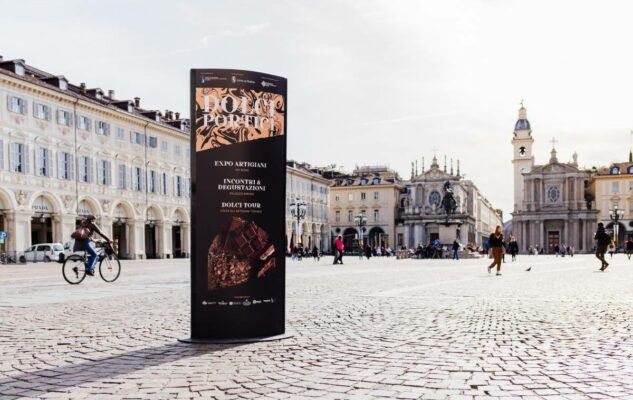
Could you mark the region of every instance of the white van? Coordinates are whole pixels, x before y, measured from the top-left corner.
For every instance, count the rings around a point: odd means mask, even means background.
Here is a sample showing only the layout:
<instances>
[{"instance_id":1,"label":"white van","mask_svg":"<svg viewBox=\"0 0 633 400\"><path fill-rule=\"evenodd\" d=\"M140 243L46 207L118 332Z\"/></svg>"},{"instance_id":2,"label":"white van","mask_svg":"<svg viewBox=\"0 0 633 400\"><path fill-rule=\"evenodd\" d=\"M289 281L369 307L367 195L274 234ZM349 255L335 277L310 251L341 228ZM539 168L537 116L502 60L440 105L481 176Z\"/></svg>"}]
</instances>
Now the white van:
<instances>
[{"instance_id":1,"label":"white van","mask_svg":"<svg viewBox=\"0 0 633 400\"><path fill-rule=\"evenodd\" d=\"M23 252L25 253L18 258L21 263L28 262L38 262L42 261L46 262L55 261L60 261L60 256L64 251L63 245L60 243L44 243L31 246Z\"/></svg>"}]
</instances>

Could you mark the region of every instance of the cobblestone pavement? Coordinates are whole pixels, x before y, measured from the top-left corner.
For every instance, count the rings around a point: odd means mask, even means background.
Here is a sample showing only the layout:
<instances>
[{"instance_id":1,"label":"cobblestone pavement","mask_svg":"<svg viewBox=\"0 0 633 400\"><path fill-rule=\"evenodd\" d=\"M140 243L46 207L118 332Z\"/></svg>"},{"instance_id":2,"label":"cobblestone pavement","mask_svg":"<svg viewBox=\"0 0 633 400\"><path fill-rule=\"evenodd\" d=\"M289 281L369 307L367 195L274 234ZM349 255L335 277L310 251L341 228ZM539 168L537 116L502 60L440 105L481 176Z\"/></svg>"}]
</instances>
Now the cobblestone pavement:
<instances>
[{"instance_id":1,"label":"cobblestone pavement","mask_svg":"<svg viewBox=\"0 0 633 400\"><path fill-rule=\"evenodd\" d=\"M502 277L486 274L487 260L414 260L374 259L365 262L348 256L343 266L331 266L331 258L288 263L287 326L296 336L282 341L239 345L190 345L177 342L176 338L188 336L189 323L188 260L125 262L120 280L108 285L96 277L74 287L63 282L59 264L0 267L0 398L134 398L302 399L311 398L344 399L394 398L403 399L633 399L633 342L631 334L633 311L633 262L617 254L605 273L597 272L598 261L589 256L557 258L550 256L520 256L518 262L504 264Z\"/></svg>"}]
</instances>

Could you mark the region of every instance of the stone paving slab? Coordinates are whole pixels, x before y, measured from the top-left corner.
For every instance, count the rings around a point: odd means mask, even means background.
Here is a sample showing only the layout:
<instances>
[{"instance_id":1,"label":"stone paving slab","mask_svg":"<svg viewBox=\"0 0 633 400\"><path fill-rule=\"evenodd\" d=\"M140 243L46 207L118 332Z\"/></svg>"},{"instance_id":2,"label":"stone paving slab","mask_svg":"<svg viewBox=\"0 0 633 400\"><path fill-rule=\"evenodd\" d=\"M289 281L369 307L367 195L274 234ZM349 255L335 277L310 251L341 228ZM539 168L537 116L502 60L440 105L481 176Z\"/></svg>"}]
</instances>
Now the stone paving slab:
<instances>
[{"instance_id":1,"label":"stone paving slab","mask_svg":"<svg viewBox=\"0 0 633 400\"><path fill-rule=\"evenodd\" d=\"M175 338L188 336L189 319L188 260L124 261L121 280L109 285L95 277L75 287L64 283L58 263L0 267L0 398L103 399L179 399L183 398L254 399L593 399L633 398L633 342L631 335L633 292L633 262L617 254L605 273L597 272L597 261L590 256L556 258L552 256L520 256L518 262L504 264L502 276L489 276L485 268L486 260L399 260L383 258L368 260L346 257L344 266L331 266L331 258L288 263L287 326L296 336L279 342L227 345L194 345L179 343Z\"/></svg>"}]
</instances>

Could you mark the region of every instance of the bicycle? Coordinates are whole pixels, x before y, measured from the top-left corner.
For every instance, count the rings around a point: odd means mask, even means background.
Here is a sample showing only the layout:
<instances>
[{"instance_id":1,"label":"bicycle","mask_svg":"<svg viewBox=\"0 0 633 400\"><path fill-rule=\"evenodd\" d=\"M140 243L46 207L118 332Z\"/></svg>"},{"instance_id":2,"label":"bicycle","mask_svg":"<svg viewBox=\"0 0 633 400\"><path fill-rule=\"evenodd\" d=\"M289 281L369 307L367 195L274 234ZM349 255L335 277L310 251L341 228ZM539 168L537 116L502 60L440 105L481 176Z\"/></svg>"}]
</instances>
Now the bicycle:
<instances>
[{"instance_id":1,"label":"bicycle","mask_svg":"<svg viewBox=\"0 0 633 400\"><path fill-rule=\"evenodd\" d=\"M99 274L104 281L109 283L113 282L119 277L121 270L120 262L116 255L110 243L103 241L96 241L95 244L97 255L97 261L99 265ZM86 273L87 252L84 250L82 255L76 254L72 254L65 259L62 268L63 278L70 284L79 284L85 279Z\"/></svg>"}]
</instances>

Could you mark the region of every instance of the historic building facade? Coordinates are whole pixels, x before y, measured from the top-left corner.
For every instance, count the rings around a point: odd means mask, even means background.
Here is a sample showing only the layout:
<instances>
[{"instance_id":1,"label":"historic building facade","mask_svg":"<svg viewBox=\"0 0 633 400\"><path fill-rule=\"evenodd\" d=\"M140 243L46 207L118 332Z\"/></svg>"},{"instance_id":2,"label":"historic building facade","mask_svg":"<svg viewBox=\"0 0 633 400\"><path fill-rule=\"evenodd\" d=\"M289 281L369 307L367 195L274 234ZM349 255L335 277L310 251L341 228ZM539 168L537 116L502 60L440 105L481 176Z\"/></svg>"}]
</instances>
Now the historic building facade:
<instances>
[{"instance_id":1,"label":"historic building facade","mask_svg":"<svg viewBox=\"0 0 633 400\"><path fill-rule=\"evenodd\" d=\"M532 149L533 139L531 126L527 118L525 107L520 107L518 120L515 125L512 142L513 148L514 183L515 191L512 224L512 233L516 236L521 251L525 251L531 246L538 246L553 254L555 246L574 245L576 252L587 252L593 249L593 235L595 231L598 211L594 210L590 190L591 172L578 167L577 154L573 154L573 161L568 163L559 162L555 148L551 152L549 162L543 165L535 165Z\"/></svg>"},{"instance_id":2,"label":"historic building facade","mask_svg":"<svg viewBox=\"0 0 633 400\"><path fill-rule=\"evenodd\" d=\"M487 238L497 225L502 223L501 215L481 193L472 181L466 180L460 175L459 164L455 173L451 162L450 173L447 169L446 160L442 170L439 165L435 156L429 170L425 171L423 165L421 175L413 170L411 180L403 183L405 190L399 195L399 205L396 232L397 238L395 243L399 246L414 247L419 244L424 246L438 239L444 244L449 245L456 239L465 245L472 244L480 246ZM454 212L448 217L442 205L446 194L444 188L448 181L456 204Z\"/></svg>"},{"instance_id":3,"label":"historic building facade","mask_svg":"<svg viewBox=\"0 0 633 400\"><path fill-rule=\"evenodd\" d=\"M618 247L623 247L625 241L629 238L633 237L633 162L613 163L608 167L601 168L593 171L591 186L595 199L596 206L599 210L597 222L602 222L609 231L613 234L617 231L617 235ZM614 222L612 217L616 212L619 214L618 223L618 230L614 229Z\"/></svg>"},{"instance_id":4,"label":"historic building facade","mask_svg":"<svg viewBox=\"0 0 633 400\"><path fill-rule=\"evenodd\" d=\"M329 211L329 189L330 181L324 178L317 169L308 164L289 160L286 164L286 242L288 251L294 246L300 244L305 247L311 249L315 246L322 251L330 251L328 211ZM296 217L291 211L291 205L303 202L306 208L305 216L299 222Z\"/></svg>"},{"instance_id":5,"label":"historic building facade","mask_svg":"<svg viewBox=\"0 0 633 400\"><path fill-rule=\"evenodd\" d=\"M342 235L346 249L353 249L357 247L362 235L363 242L373 247L376 246L393 247L395 238L395 221L399 195L403 189L400 178L396 172L384 166L367 166L357 168L350 174L337 174L331 178L332 184L330 191L330 212L329 219L331 227L332 241L335 236ZM361 227L357 222L360 215L365 223Z\"/></svg>"},{"instance_id":6,"label":"historic building facade","mask_svg":"<svg viewBox=\"0 0 633 400\"><path fill-rule=\"evenodd\" d=\"M0 247L0 251L23 251L32 244L46 242L67 242L79 219L85 214L94 214L100 227L113 241L122 258L163 258L188 256L189 252L190 201L189 196L189 120L181 119L178 113L146 110L140 107L140 99L128 100L116 99L114 92L72 84L64 77L47 73L28 65L22 60L3 60L0 56L0 231L8 231L8 238Z\"/></svg>"}]
</instances>

